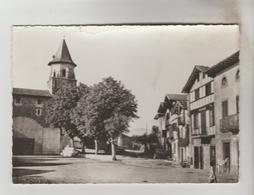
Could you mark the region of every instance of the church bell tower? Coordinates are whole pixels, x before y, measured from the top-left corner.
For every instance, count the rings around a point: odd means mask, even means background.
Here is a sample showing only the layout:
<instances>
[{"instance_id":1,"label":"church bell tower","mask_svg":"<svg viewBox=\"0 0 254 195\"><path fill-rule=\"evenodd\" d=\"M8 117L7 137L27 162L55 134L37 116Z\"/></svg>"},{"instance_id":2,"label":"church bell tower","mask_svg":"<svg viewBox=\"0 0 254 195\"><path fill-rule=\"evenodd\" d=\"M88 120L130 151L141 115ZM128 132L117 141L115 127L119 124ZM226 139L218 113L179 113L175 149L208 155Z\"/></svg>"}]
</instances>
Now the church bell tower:
<instances>
[{"instance_id":1,"label":"church bell tower","mask_svg":"<svg viewBox=\"0 0 254 195\"><path fill-rule=\"evenodd\" d=\"M55 94L57 90L67 84L71 85L76 86L76 81L75 76L74 69L76 65L73 61L70 55L65 39L64 38L60 46L55 55L53 55L53 59L47 64L51 67L49 79L47 83L48 83L48 87L51 94Z\"/></svg>"}]
</instances>

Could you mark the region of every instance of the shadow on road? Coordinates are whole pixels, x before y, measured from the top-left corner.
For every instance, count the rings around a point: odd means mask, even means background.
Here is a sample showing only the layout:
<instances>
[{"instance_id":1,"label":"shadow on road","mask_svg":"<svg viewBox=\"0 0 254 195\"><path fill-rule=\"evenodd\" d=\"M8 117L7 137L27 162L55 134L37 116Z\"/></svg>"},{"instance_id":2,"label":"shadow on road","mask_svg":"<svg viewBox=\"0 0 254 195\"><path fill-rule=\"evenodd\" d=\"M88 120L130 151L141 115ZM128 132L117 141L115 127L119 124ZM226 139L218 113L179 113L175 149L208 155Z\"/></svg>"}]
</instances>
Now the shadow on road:
<instances>
[{"instance_id":1,"label":"shadow on road","mask_svg":"<svg viewBox=\"0 0 254 195\"><path fill-rule=\"evenodd\" d=\"M72 163L62 163L56 162L60 159L54 158L31 158L13 157L13 167L18 167L35 166L54 166L67 165Z\"/></svg>"},{"instance_id":2,"label":"shadow on road","mask_svg":"<svg viewBox=\"0 0 254 195\"><path fill-rule=\"evenodd\" d=\"M41 170L31 169L27 169L13 168L12 176L15 177L20 177L28 175L40 174L43 173L52 172L55 170Z\"/></svg>"}]
</instances>

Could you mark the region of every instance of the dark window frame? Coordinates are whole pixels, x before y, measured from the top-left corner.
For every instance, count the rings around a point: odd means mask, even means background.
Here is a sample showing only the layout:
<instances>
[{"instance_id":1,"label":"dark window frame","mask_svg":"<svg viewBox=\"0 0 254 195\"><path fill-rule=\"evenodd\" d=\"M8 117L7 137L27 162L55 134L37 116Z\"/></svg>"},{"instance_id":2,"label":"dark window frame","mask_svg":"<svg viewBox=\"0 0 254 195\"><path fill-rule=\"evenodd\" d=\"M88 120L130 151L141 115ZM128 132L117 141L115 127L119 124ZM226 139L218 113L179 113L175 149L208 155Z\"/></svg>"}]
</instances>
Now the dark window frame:
<instances>
[{"instance_id":1,"label":"dark window frame","mask_svg":"<svg viewBox=\"0 0 254 195\"><path fill-rule=\"evenodd\" d=\"M237 95L236 98L236 113L238 114L240 112L239 108L240 110L239 103L239 95Z\"/></svg>"},{"instance_id":2,"label":"dark window frame","mask_svg":"<svg viewBox=\"0 0 254 195\"><path fill-rule=\"evenodd\" d=\"M42 105L42 101L39 97L36 102L38 106L39 105Z\"/></svg>"},{"instance_id":3,"label":"dark window frame","mask_svg":"<svg viewBox=\"0 0 254 195\"><path fill-rule=\"evenodd\" d=\"M62 77L66 77L66 70L64 69L61 70Z\"/></svg>"},{"instance_id":4,"label":"dark window frame","mask_svg":"<svg viewBox=\"0 0 254 195\"><path fill-rule=\"evenodd\" d=\"M236 76L235 77L237 82L240 78L240 70L238 69L236 73Z\"/></svg>"},{"instance_id":5,"label":"dark window frame","mask_svg":"<svg viewBox=\"0 0 254 195\"><path fill-rule=\"evenodd\" d=\"M211 127L215 125L215 118L214 109L209 109L209 126Z\"/></svg>"},{"instance_id":6,"label":"dark window frame","mask_svg":"<svg viewBox=\"0 0 254 195\"><path fill-rule=\"evenodd\" d=\"M198 118L199 114L198 113L194 113L193 116L193 121L194 125L193 123L194 130L199 129L199 118L198 120L199 116Z\"/></svg>"},{"instance_id":7,"label":"dark window frame","mask_svg":"<svg viewBox=\"0 0 254 195\"><path fill-rule=\"evenodd\" d=\"M222 118L224 118L228 116L228 100L226 100L222 101L222 105L221 103L222 107Z\"/></svg>"},{"instance_id":8,"label":"dark window frame","mask_svg":"<svg viewBox=\"0 0 254 195\"><path fill-rule=\"evenodd\" d=\"M207 96L212 94L212 87L211 82L210 82L206 84L205 87L205 92L206 94L205 95Z\"/></svg>"},{"instance_id":9,"label":"dark window frame","mask_svg":"<svg viewBox=\"0 0 254 195\"><path fill-rule=\"evenodd\" d=\"M40 108L36 108L35 111L36 116L41 116L42 114L42 109Z\"/></svg>"},{"instance_id":10,"label":"dark window frame","mask_svg":"<svg viewBox=\"0 0 254 195\"><path fill-rule=\"evenodd\" d=\"M198 88L194 90L194 97L195 101L199 99L200 99L200 88Z\"/></svg>"},{"instance_id":11,"label":"dark window frame","mask_svg":"<svg viewBox=\"0 0 254 195\"><path fill-rule=\"evenodd\" d=\"M18 96L17 95L14 99L14 104L17 105L22 105L22 97Z\"/></svg>"},{"instance_id":12,"label":"dark window frame","mask_svg":"<svg viewBox=\"0 0 254 195\"><path fill-rule=\"evenodd\" d=\"M223 88L227 86L228 86L228 81L226 77L224 76L221 81L221 87Z\"/></svg>"}]
</instances>

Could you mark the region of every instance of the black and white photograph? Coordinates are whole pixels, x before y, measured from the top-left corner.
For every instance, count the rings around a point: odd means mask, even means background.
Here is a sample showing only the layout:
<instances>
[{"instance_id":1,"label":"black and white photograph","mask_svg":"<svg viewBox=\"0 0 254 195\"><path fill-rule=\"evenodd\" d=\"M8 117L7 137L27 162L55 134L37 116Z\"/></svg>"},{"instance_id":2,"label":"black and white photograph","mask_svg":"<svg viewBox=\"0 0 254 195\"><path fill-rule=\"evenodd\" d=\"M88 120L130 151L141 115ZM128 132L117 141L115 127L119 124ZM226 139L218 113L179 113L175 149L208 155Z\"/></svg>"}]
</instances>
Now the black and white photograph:
<instances>
[{"instance_id":1,"label":"black and white photograph","mask_svg":"<svg viewBox=\"0 0 254 195\"><path fill-rule=\"evenodd\" d=\"M138 183L238 183L240 163L239 135L240 93L241 69L239 64L240 46L240 33L238 25L176 25L160 24L124 25L119 25L17 26L12 26L12 183L17 184L85 184Z\"/></svg>"}]
</instances>

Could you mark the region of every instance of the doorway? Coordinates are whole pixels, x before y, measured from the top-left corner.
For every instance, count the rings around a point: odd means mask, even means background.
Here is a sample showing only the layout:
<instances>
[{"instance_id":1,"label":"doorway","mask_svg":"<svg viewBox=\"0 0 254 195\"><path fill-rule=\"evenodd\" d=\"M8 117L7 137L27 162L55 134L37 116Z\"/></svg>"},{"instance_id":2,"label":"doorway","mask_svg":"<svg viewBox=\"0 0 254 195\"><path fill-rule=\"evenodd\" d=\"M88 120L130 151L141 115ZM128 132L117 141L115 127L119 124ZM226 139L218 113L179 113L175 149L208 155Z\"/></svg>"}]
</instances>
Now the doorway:
<instances>
[{"instance_id":1,"label":"doorway","mask_svg":"<svg viewBox=\"0 0 254 195\"><path fill-rule=\"evenodd\" d=\"M203 169L203 150L202 146L194 146L194 168L199 169Z\"/></svg>"},{"instance_id":2,"label":"doorway","mask_svg":"<svg viewBox=\"0 0 254 195\"><path fill-rule=\"evenodd\" d=\"M205 110L201 112L201 133L205 135L206 133L206 111Z\"/></svg>"},{"instance_id":3,"label":"doorway","mask_svg":"<svg viewBox=\"0 0 254 195\"><path fill-rule=\"evenodd\" d=\"M34 139L28 138L17 138L13 139L13 154L16 155L30 155L34 154Z\"/></svg>"},{"instance_id":4,"label":"doorway","mask_svg":"<svg viewBox=\"0 0 254 195\"><path fill-rule=\"evenodd\" d=\"M210 146L210 162L212 162L216 163L216 147L214 146Z\"/></svg>"},{"instance_id":5,"label":"doorway","mask_svg":"<svg viewBox=\"0 0 254 195\"><path fill-rule=\"evenodd\" d=\"M230 172L230 142L227 142L223 143L223 158L225 161L226 157L228 159L224 166L224 172Z\"/></svg>"}]
</instances>

